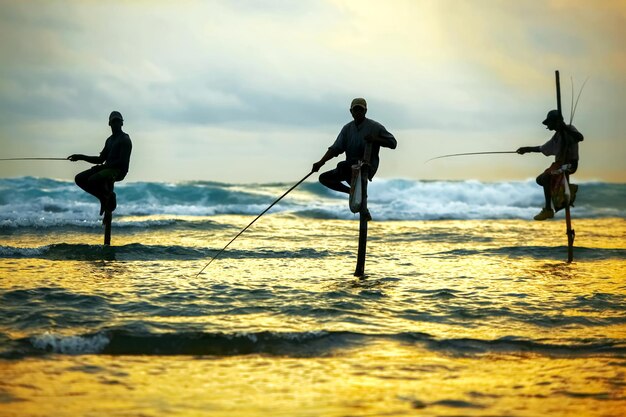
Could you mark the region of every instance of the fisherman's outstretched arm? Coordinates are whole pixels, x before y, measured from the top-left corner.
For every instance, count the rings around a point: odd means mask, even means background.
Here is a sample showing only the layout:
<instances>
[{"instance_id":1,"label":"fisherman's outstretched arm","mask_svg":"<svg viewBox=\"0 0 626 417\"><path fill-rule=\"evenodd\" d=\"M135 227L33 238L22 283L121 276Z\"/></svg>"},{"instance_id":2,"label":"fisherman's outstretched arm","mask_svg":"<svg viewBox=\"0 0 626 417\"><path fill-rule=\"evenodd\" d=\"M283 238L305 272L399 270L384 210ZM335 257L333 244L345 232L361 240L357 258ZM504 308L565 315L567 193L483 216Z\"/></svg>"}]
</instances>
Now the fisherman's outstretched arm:
<instances>
[{"instance_id":1,"label":"fisherman's outstretched arm","mask_svg":"<svg viewBox=\"0 0 626 417\"><path fill-rule=\"evenodd\" d=\"M80 160L88 162L94 164L100 164L104 162L105 162L105 157L104 159L101 155L99 156L89 156L81 154L73 154L67 157L67 159L71 161L80 161Z\"/></svg>"},{"instance_id":2,"label":"fisherman's outstretched arm","mask_svg":"<svg viewBox=\"0 0 626 417\"><path fill-rule=\"evenodd\" d=\"M518 148L517 153L522 155L526 153L539 152L541 152L541 147L539 146L534 146L530 147L522 147Z\"/></svg>"},{"instance_id":3,"label":"fisherman's outstretched arm","mask_svg":"<svg viewBox=\"0 0 626 417\"><path fill-rule=\"evenodd\" d=\"M331 147L326 152L321 159L317 162L313 164L312 168L312 172L318 172L321 167L329 160L337 156L341 153Z\"/></svg>"}]
</instances>

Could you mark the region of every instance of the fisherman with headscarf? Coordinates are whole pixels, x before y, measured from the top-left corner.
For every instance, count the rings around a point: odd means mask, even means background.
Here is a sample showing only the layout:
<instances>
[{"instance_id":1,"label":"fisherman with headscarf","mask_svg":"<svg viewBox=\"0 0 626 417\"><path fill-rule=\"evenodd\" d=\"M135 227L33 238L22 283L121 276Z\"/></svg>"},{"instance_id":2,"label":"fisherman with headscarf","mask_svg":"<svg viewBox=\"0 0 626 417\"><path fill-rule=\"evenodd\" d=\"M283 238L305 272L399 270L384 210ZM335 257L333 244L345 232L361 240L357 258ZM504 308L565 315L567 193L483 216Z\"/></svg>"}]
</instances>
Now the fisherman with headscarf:
<instances>
[{"instance_id":1,"label":"fisherman with headscarf","mask_svg":"<svg viewBox=\"0 0 626 417\"><path fill-rule=\"evenodd\" d=\"M534 219L540 221L555 217L552 207L552 180L554 172L564 167L564 173L568 176L576 172L578 166L579 156L579 142L583 141L584 137L573 125L567 125L564 121L562 116L558 110L550 110L547 115L546 119L542 122L548 130L555 131L552 137L547 142L540 146L530 147L520 147L517 151L518 154L523 154L531 152L540 152L547 156L555 155L555 162L541 174L537 177L536 182L544 188L545 205L541 212L534 217Z\"/></svg>"}]
</instances>

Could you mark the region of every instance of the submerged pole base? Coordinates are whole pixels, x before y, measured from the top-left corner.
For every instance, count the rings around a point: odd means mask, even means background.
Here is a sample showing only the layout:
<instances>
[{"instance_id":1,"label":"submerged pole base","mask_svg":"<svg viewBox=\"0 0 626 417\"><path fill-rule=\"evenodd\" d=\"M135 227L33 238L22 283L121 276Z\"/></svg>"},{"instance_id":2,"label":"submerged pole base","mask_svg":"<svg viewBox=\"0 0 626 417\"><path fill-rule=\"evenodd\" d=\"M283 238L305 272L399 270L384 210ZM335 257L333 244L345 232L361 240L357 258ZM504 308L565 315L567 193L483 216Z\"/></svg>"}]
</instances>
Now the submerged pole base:
<instances>
[{"instance_id":1,"label":"submerged pole base","mask_svg":"<svg viewBox=\"0 0 626 417\"><path fill-rule=\"evenodd\" d=\"M368 223L371 218L367 204L367 190L369 175L369 163L371 158L372 144L367 142L363 159L363 163L361 170L361 200L359 230L359 236L357 260L356 268L354 276L363 277L365 273L364 273L366 253L367 239Z\"/></svg>"},{"instance_id":2,"label":"submerged pole base","mask_svg":"<svg viewBox=\"0 0 626 417\"><path fill-rule=\"evenodd\" d=\"M357 260L356 268L354 276L359 277L363 277L365 274L364 268L365 268L366 251L369 214L366 207L361 209L360 216L359 238Z\"/></svg>"},{"instance_id":3,"label":"submerged pole base","mask_svg":"<svg viewBox=\"0 0 626 417\"><path fill-rule=\"evenodd\" d=\"M112 212L108 211L105 211L103 219L104 233L104 245L108 246L110 245L111 237Z\"/></svg>"},{"instance_id":4,"label":"submerged pole base","mask_svg":"<svg viewBox=\"0 0 626 417\"><path fill-rule=\"evenodd\" d=\"M575 237L575 231L572 227L570 209L568 205L565 210L566 218L566 233L568 241L568 254L567 263L571 263L573 260L573 248Z\"/></svg>"},{"instance_id":5,"label":"submerged pole base","mask_svg":"<svg viewBox=\"0 0 626 417\"><path fill-rule=\"evenodd\" d=\"M573 260L573 248L575 237L575 231L576 230L572 229L570 231L566 232L566 234L568 238L568 258L567 263L571 263Z\"/></svg>"}]
</instances>

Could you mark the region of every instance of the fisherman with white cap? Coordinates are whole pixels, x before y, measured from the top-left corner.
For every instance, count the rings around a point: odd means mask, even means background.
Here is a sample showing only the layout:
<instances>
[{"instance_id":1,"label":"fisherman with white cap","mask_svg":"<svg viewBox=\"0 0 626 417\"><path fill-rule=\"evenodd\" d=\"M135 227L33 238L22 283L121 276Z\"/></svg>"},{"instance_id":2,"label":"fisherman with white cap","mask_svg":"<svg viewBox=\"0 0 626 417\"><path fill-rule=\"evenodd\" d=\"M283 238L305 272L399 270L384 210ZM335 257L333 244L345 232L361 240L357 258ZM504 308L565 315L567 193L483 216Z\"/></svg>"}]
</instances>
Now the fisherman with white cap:
<instances>
[{"instance_id":1,"label":"fisherman with white cap","mask_svg":"<svg viewBox=\"0 0 626 417\"><path fill-rule=\"evenodd\" d=\"M115 182L123 180L128 172L130 157L132 149L132 143L128 134L122 131L123 118L120 112L112 111L109 117L109 125L113 134L106 140L105 145L99 156L89 156L81 154L74 154L66 158L72 161L84 161L97 165L76 175L75 182L82 189L98 198L101 204L100 215L114 211L117 205L115 192L113 190Z\"/></svg>"},{"instance_id":2,"label":"fisherman with white cap","mask_svg":"<svg viewBox=\"0 0 626 417\"><path fill-rule=\"evenodd\" d=\"M363 158L366 144L371 142L372 146L369 174L369 179L372 179L379 166L379 153L380 147L395 149L397 145L395 137L385 129L383 125L371 119L366 118L367 108L367 101L363 98L354 98L350 106L350 112L354 120L345 125L341 130L336 140L328 149L321 159L313 164L312 171L317 172L329 160L345 152L346 156L345 161L339 162L335 169L322 173L319 177L320 183L333 190L349 194L351 188L343 182L350 184L352 175L352 165L356 164Z\"/></svg>"},{"instance_id":3,"label":"fisherman with white cap","mask_svg":"<svg viewBox=\"0 0 626 417\"><path fill-rule=\"evenodd\" d=\"M540 146L528 147L520 147L517 151L518 154L522 154L534 152L540 152L547 156L555 155L555 162L541 174L536 179L537 184L543 187L545 200L545 204L540 213L534 216L534 220L542 221L554 217L554 211L552 208L552 179L554 178L553 171L557 171L560 167L567 167L564 172L568 176L576 172L578 166L579 154L579 142L583 141L584 137L573 125L565 123L562 116L558 110L550 110L547 115L546 119L542 122L548 130L555 131L550 140Z\"/></svg>"}]
</instances>

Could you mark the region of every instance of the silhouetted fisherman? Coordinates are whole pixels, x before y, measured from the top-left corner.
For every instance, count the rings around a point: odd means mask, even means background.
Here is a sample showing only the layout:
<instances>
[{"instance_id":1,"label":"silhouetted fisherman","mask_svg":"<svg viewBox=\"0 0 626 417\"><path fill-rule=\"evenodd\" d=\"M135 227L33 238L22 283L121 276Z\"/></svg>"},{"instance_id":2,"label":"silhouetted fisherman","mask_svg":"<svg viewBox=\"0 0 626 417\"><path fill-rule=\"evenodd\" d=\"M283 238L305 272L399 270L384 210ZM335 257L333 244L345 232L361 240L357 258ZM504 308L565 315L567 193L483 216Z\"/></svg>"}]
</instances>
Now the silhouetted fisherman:
<instances>
[{"instance_id":1,"label":"silhouetted fisherman","mask_svg":"<svg viewBox=\"0 0 626 417\"><path fill-rule=\"evenodd\" d=\"M346 156L345 161L339 162L335 169L322 173L319 177L320 183L333 190L349 194L351 188L343 182L350 184L352 176L352 165L356 164L363 158L365 149L366 143L372 143L372 148L369 173L369 180L373 178L379 166L379 151L381 146L392 149L396 148L397 142L394 136L390 133L379 123L365 117L367 110L366 100L362 98L356 98L351 101L350 112L354 120L345 125L341 130L337 138L321 159L312 165L312 171L317 172L328 161L344 152Z\"/></svg>"},{"instance_id":2,"label":"silhouetted fisherman","mask_svg":"<svg viewBox=\"0 0 626 417\"><path fill-rule=\"evenodd\" d=\"M123 117L118 111L112 111L109 117L109 125L113 134L106 140L105 145L99 156L88 156L80 154L70 155L67 159L74 161L82 160L97 165L76 175L75 182L82 189L98 198L101 204L100 216L106 211L111 212L116 209L116 195L114 191L114 182L123 181L128 171L132 145L129 135L122 131Z\"/></svg>"},{"instance_id":3,"label":"silhouetted fisherman","mask_svg":"<svg viewBox=\"0 0 626 417\"><path fill-rule=\"evenodd\" d=\"M561 115L558 110L552 110L548 112L546 119L542 123L546 125L547 129L555 132L551 139L541 146L529 147L520 147L516 153L523 154L530 152L540 152L547 156L555 155L555 161L552 165L536 178L536 182L544 188L545 205L541 212L534 217L535 220L544 220L555 217L551 202L552 194L551 190L552 186L553 171L557 170L566 165L570 165L564 172L567 177L569 183L569 175L575 173L578 167L579 155L579 148L578 143L584 140L583 135L572 125L565 124Z\"/></svg>"}]
</instances>

